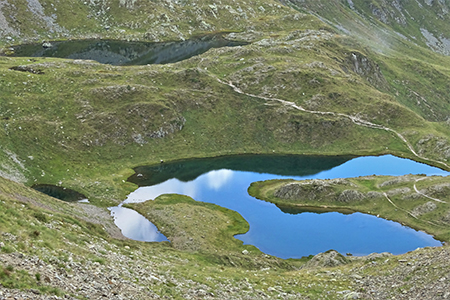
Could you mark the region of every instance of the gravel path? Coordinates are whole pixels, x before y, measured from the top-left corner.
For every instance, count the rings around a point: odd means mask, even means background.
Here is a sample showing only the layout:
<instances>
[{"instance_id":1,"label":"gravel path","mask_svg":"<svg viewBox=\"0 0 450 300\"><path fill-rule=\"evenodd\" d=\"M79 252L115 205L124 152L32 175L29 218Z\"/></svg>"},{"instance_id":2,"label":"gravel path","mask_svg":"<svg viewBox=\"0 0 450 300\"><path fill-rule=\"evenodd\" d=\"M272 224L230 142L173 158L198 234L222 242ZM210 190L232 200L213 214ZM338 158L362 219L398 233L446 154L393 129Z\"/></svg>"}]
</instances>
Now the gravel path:
<instances>
[{"instance_id":1,"label":"gravel path","mask_svg":"<svg viewBox=\"0 0 450 300\"><path fill-rule=\"evenodd\" d=\"M356 116L349 115L341 113L332 112L314 111L308 110L292 102L281 99L269 97L260 96L252 94L247 93L243 91L236 86L231 82L225 82L216 77L217 81L232 88L236 92L247 96L264 100L269 101L274 101L279 102L286 106L291 107L298 110L312 114L339 116L347 118L351 120L355 124L361 126L388 131L393 133L397 135L406 145L413 155L419 158L427 161L432 162L445 166L446 169L450 169L450 166L445 162L432 159L419 155L405 137L395 130L385 126L376 124L362 119Z\"/></svg>"}]
</instances>

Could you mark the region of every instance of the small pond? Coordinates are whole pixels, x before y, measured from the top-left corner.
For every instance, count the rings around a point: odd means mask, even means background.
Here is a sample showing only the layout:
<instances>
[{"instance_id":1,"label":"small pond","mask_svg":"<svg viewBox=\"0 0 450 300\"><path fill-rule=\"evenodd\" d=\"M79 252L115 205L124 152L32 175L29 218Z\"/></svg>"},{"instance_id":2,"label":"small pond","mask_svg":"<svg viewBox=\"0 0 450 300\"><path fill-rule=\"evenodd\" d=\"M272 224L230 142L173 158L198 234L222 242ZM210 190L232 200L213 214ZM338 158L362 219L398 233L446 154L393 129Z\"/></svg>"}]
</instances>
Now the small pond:
<instances>
[{"instance_id":1,"label":"small pond","mask_svg":"<svg viewBox=\"0 0 450 300\"><path fill-rule=\"evenodd\" d=\"M66 188L59 186L47 184L37 184L32 186L32 188L38 191L48 195L55 198L68 202L86 202L88 198L84 195L76 191Z\"/></svg>"},{"instance_id":2,"label":"small pond","mask_svg":"<svg viewBox=\"0 0 450 300\"><path fill-rule=\"evenodd\" d=\"M282 210L273 204L258 200L248 195L247 190L252 182L271 179L292 178L299 180L317 178L321 179L364 176L369 175L402 175L407 174L448 175L448 173L437 168L409 160L388 155L377 157L312 157L290 156L246 156L226 157L170 163L165 163L150 167L139 167L135 169L136 173L129 180L141 186L129 195L124 203L139 202L155 198L159 195L167 193L176 193L190 196L196 200L213 203L238 212L251 224L249 232L235 237L247 244L252 244L259 248L262 252L282 258L297 258L334 249L342 253L351 253L355 255L365 255L375 252L390 252L394 254L406 253L419 247L432 246L441 246L440 242L424 232L414 230L395 222L360 213L348 213L328 212L324 213ZM137 235L126 228L139 228L134 223L137 217L121 217L115 212L116 223L128 237L138 240L152 240L143 236L142 230L136 229ZM149 231L149 236L157 236L154 231Z\"/></svg>"},{"instance_id":3,"label":"small pond","mask_svg":"<svg viewBox=\"0 0 450 300\"><path fill-rule=\"evenodd\" d=\"M115 65L135 65L158 64L174 63L203 53L212 48L227 47L245 45L248 43L227 40L219 34L217 35L209 35L199 38L175 42L156 43L113 40L100 40L96 39L86 40L76 40L48 42L41 44L26 44L13 47L10 56L19 57L53 57L75 59L94 60L100 63Z\"/></svg>"}]
</instances>

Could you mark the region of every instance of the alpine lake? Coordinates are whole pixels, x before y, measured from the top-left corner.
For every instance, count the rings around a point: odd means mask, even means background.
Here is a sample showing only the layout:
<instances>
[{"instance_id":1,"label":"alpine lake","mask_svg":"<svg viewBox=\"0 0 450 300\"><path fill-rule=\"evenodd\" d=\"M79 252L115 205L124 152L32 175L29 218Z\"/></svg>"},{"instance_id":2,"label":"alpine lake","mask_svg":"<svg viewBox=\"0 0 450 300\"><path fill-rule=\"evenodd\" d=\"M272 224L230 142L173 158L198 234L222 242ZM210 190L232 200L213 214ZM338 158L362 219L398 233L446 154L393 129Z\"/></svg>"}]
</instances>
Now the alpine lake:
<instances>
[{"instance_id":1,"label":"alpine lake","mask_svg":"<svg viewBox=\"0 0 450 300\"><path fill-rule=\"evenodd\" d=\"M4 55L15 57L50 57L85 60L93 60L103 64L115 65L122 66L175 63L203 53L212 48L241 46L249 43L236 41L224 39L223 34L212 34L182 41L164 42L147 42L131 41L96 39L57 41L47 42L36 44L25 44L12 47L3 52Z\"/></svg>"},{"instance_id":2,"label":"alpine lake","mask_svg":"<svg viewBox=\"0 0 450 300\"><path fill-rule=\"evenodd\" d=\"M121 207L123 203L135 203L153 199L162 194L173 193L187 195L198 201L212 203L239 212L251 226L247 233L235 236L246 244L254 245L264 253L283 258L299 258L333 249L341 253L350 253L357 256L367 255L374 252L389 252L395 254L405 253L420 247L439 246L443 244L426 233L406 227L398 223L363 213L310 211L280 208L273 204L249 196L247 190L252 182L273 179L327 179L377 175L391 175L398 176L407 174L448 175L446 171L417 162L388 155L376 157L357 157L281 156L246 155L205 159L189 160L135 168L136 173L128 179L140 187L130 194L121 205L110 208L116 224L128 238L142 241L155 242L167 240L152 223L132 209Z\"/></svg>"}]
</instances>

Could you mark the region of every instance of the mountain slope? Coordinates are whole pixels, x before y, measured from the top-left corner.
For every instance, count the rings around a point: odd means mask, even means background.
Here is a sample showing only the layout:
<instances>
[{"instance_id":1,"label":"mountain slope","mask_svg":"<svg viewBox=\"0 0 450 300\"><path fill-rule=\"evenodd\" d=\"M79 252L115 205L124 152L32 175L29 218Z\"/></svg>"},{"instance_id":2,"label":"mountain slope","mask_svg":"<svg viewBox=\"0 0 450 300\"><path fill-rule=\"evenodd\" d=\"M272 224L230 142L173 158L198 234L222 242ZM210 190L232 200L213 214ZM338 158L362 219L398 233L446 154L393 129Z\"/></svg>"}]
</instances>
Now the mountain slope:
<instances>
[{"instance_id":1,"label":"mountain slope","mask_svg":"<svg viewBox=\"0 0 450 300\"><path fill-rule=\"evenodd\" d=\"M377 299L396 297L431 299L448 296L448 249L423 249L398 257L379 255L353 260L329 251L305 265L303 261L284 261L264 255L254 248L236 243L222 252L207 252L216 249L196 236L205 252L186 251L167 243L153 244L119 240L120 235L113 229L105 207L121 202L136 186L125 181L136 166L180 159L251 153L274 153L324 155L376 155L390 153L450 169L450 92L450 57L444 55L449 32L445 1L293 1L281 3L269 0L235 1L176 1L94 0L90 1L6 0L0 2L0 45L7 54L13 44L57 39L104 38L155 41L179 40L219 32L229 39L249 42L244 46L214 49L180 62L166 65L112 66L89 61L51 58L27 58L0 56L0 175L15 182L0 178L2 261L0 268L1 294L50 293L72 297L127 297L209 298L257 298L334 299L362 297ZM16 182L29 186L37 183L54 184L73 189L86 195L91 204L69 204L41 195ZM167 196L159 205L168 207L166 212L153 218L163 224L166 215L182 218L185 210L201 209L191 200ZM227 220L227 210L207 206L202 208L212 219ZM197 233L198 224L173 219L171 225L193 226L187 232ZM185 238L179 228L171 228L173 234ZM237 233L247 225L235 214L231 215L242 224ZM101 226L88 222L102 216ZM137 207L148 214L149 203ZM345 263L330 269L330 263ZM434 47L432 35L439 40Z\"/></svg>"},{"instance_id":2,"label":"mountain slope","mask_svg":"<svg viewBox=\"0 0 450 300\"><path fill-rule=\"evenodd\" d=\"M321 19L347 34L359 39L368 44L374 49L381 52L401 51L410 44L414 44L428 48L438 53L446 55L450 55L450 34L448 30L450 3L446 1L413 0L397 1L378 0L374 1L350 0L315 1L303 0L286 0L285 3L298 9L310 12L321 17Z\"/></svg>"}]
</instances>

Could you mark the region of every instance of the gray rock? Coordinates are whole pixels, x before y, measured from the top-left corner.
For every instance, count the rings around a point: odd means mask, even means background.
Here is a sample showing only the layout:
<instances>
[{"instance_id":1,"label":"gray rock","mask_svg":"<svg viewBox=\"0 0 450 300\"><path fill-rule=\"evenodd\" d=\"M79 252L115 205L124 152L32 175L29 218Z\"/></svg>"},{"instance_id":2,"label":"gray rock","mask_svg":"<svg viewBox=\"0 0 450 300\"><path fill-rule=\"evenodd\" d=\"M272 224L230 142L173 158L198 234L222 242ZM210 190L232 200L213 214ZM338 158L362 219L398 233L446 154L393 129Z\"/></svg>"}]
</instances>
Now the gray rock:
<instances>
[{"instance_id":1,"label":"gray rock","mask_svg":"<svg viewBox=\"0 0 450 300\"><path fill-rule=\"evenodd\" d=\"M366 256L365 260L368 261L372 261L380 258L384 258L392 256L392 254L388 252L385 252L381 253L372 253L367 256Z\"/></svg>"},{"instance_id":2,"label":"gray rock","mask_svg":"<svg viewBox=\"0 0 450 300\"><path fill-rule=\"evenodd\" d=\"M442 222L443 221L450 224L450 211L448 211L446 215L442 218Z\"/></svg>"},{"instance_id":3,"label":"gray rock","mask_svg":"<svg viewBox=\"0 0 450 300\"><path fill-rule=\"evenodd\" d=\"M54 46L49 42L43 42L42 47L45 48L51 48Z\"/></svg>"},{"instance_id":4,"label":"gray rock","mask_svg":"<svg viewBox=\"0 0 450 300\"><path fill-rule=\"evenodd\" d=\"M351 202L363 200L365 197L366 196L362 193L358 191L354 190L344 190L337 198L338 201L348 203L346 202Z\"/></svg>"},{"instance_id":5,"label":"gray rock","mask_svg":"<svg viewBox=\"0 0 450 300\"><path fill-rule=\"evenodd\" d=\"M409 175L405 175L403 176L398 176L383 182L380 185L379 183L379 187L384 187L397 184L408 182L415 181L415 179L413 176Z\"/></svg>"},{"instance_id":6,"label":"gray rock","mask_svg":"<svg viewBox=\"0 0 450 300\"><path fill-rule=\"evenodd\" d=\"M437 207L437 206L434 202L430 201L413 209L411 213L417 217L432 211L436 209Z\"/></svg>"},{"instance_id":7,"label":"gray rock","mask_svg":"<svg viewBox=\"0 0 450 300\"><path fill-rule=\"evenodd\" d=\"M338 252L334 250L329 250L329 251L315 255L305 266L310 268L313 267L334 267L342 265L349 263L349 260L344 256Z\"/></svg>"},{"instance_id":8,"label":"gray rock","mask_svg":"<svg viewBox=\"0 0 450 300\"><path fill-rule=\"evenodd\" d=\"M379 198L383 197L383 194L379 192L369 191L370 192L366 193L366 197L370 199Z\"/></svg>"}]
</instances>

